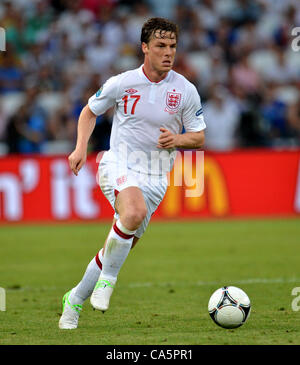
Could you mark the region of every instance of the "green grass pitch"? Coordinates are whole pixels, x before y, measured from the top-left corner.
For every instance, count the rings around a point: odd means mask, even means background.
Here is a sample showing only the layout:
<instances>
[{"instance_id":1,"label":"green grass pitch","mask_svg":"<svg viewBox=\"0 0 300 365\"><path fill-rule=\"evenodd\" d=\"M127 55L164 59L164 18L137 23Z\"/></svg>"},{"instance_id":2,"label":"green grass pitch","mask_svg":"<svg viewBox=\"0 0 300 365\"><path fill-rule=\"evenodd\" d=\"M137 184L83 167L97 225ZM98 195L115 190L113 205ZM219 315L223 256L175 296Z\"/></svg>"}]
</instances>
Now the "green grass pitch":
<instances>
[{"instance_id":1,"label":"green grass pitch","mask_svg":"<svg viewBox=\"0 0 300 365\"><path fill-rule=\"evenodd\" d=\"M300 344L300 311L293 311L291 305L296 297L291 294L293 288L300 285L300 219L279 220L243 220L180 222L152 222L136 247L132 250L120 272L117 286L112 296L110 308L105 314L92 310L88 299L84 305L78 329L70 331L58 330L58 322L61 311L62 295L80 280L88 263L102 245L111 225L105 223L44 225L13 225L0 227L0 287L6 288L6 311L0 312L0 344L49 344L66 345L70 344L137 345L147 344L153 345L244 344ZM213 291L224 285L234 285L244 289L251 299L252 311L248 322L238 329L226 330L215 325L207 313L208 300Z\"/></svg>"}]
</instances>

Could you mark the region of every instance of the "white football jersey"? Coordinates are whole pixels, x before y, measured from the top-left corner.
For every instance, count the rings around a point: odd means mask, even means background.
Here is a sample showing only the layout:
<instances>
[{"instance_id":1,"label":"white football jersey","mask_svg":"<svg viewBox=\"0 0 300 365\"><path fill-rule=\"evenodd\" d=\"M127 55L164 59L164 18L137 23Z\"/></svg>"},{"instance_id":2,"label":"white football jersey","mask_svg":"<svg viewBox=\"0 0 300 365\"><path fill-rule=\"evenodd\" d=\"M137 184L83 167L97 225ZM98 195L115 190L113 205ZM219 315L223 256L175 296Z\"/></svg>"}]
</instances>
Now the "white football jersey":
<instances>
[{"instance_id":1,"label":"white football jersey","mask_svg":"<svg viewBox=\"0 0 300 365\"><path fill-rule=\"evenodd\" d=\"M185 132L195 132L203 130L206 126L203 117L201 102L199 95L194 85L181 75L171 70L164 79L157 83L150 81L143 71L143 65L136 69L119 74L108 79L98 92L89 98L88 105L92 112L96 115L104 114L111 106L115 107L110 140L110 150L104 154L103 160L125 163L128 168L152 175L161 175L171 170L176 154L175 149L164 150L157 148L158 139L161 133L159 128L164 127L174 134L181 134L184 126Z\"/></svg>"}]
</instances>

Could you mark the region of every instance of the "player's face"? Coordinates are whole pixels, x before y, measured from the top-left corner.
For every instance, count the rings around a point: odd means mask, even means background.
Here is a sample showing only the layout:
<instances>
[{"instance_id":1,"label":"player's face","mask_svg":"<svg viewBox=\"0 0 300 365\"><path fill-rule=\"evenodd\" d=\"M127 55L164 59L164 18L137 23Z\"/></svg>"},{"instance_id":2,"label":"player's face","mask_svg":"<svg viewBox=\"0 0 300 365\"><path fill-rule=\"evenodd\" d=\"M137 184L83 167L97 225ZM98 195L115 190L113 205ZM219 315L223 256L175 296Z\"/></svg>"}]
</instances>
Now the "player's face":
<instances>
[{"instance_id":1,"label":"player's face","mask_svg":"<svg viewBox=\"0 0 300 365\"><path fill-rule=\"evenodd\" d=\"M177 42L176 37L174 33L161 31L158 30L151 38L148 44L144 43L142 44L142 48L144 53L153 69L160 73L168 72L172 69L174 62L176 51Z\"/></svg>"}]
</instances>

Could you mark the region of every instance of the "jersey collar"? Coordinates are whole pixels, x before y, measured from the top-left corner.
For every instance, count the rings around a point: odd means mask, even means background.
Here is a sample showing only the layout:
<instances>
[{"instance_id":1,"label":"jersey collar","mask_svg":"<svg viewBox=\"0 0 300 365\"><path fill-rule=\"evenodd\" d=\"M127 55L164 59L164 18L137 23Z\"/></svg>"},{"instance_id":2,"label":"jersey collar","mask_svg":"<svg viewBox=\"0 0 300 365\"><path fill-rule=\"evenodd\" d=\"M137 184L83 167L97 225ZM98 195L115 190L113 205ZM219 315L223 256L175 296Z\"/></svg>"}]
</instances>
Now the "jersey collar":
<instances>
[{"instance_id":1,"label":"jersey collar","mask_svg":"<svg viewBox=\"0 0 300 365\"><path fill-rule=\"evenodd\" d=\"M168 80L170 76L170 74L172 70L169 71L165 78L159 81L160 82L155 82L150 80L145 73L143 68L144 66L144 64L142 64L139 68L138 70L141 77L149 83L152 84L161 84Z\"/></svg>"}]
</instances>

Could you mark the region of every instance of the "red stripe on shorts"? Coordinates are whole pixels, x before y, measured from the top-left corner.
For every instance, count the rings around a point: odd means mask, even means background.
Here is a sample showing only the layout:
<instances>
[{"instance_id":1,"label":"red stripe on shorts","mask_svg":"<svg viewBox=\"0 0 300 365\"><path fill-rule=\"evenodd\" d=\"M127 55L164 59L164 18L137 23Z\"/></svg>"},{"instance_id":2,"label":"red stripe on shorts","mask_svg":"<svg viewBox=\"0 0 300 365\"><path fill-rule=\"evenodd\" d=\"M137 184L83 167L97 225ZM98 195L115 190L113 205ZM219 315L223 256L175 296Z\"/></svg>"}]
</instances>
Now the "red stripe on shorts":
<instances>
[{"instance_id":1,"label":"red stripe on shorts","mask_svg":"<svg viewBox=\"0 0 300 365\"><path fill-rule=\"evenodd\" d=\"M96 257L95 255L95 260L97 264L101 271L102 269L102 264L99 258L99 253L97 253Z\"/></svg>"},{"instance_id":2,"label":"red stripe on shorts","mask_svg":"<svg viewBox=\"0 0 300 365\"><path fill-rule=\"evenodd\" d=\"M124 233L117 227L116 222L113 227L114 230L116 234L118 234L121 238L125 239L129 239L133 237L134 235L135 234L129 235Z\"/></svg>"}]
</instances>

